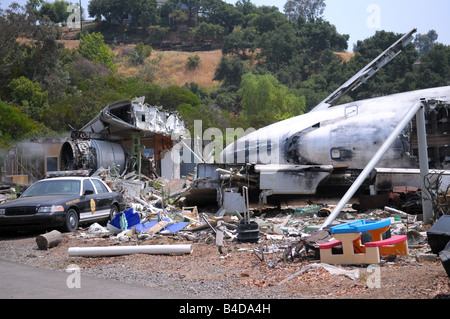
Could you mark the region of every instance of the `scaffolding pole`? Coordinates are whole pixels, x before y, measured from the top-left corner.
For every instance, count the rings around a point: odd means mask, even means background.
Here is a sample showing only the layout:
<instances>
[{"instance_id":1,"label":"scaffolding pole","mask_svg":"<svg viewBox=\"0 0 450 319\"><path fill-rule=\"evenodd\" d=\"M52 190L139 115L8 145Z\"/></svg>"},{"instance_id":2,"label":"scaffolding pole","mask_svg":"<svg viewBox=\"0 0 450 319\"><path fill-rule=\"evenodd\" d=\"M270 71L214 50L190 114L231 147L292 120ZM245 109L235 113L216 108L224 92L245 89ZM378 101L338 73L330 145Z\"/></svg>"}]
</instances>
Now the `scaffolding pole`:
<instances>
[{"instance_id":1,"label":"scaffolding pole","mask_svg":"<svg viewBox=\"0 0 450 319\"><path fill-rule=\"evenodd\" d=\"M342 209L353 196L385 153L405 127L422 107L422 101L416 103L410 108L401 121L389 136L380 148L355 181L323 224L320 229L322 229L330 225L338 215ZM426 136L425 138L425 145L426 143Z\"/></svg>"}]
</instances>

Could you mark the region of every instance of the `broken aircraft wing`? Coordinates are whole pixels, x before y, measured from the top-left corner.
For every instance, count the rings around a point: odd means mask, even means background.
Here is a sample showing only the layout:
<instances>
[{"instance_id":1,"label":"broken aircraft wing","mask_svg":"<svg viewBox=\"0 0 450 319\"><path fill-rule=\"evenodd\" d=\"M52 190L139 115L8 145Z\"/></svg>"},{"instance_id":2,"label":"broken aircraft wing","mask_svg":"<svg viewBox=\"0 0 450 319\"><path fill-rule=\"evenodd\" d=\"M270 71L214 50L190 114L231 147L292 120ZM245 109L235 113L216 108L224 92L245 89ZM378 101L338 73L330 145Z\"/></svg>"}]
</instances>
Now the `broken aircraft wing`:
<instances>
[{"instance_id":1,"label":"broken aircraft wing","mask_svg":"<svg viewBox=\"0 0 450 319\"><path fill-rule=\"evenodd\" d=\"M330 95L313 109L310 111L312 112L326 109L336 103L339 99L350 91L354 90L375 74L383 67L397 56L402 50L405 47L413 40L413 35L418 29L413 29L402 37L390 47L377 57Z\"/></svg>"}]
</instances>

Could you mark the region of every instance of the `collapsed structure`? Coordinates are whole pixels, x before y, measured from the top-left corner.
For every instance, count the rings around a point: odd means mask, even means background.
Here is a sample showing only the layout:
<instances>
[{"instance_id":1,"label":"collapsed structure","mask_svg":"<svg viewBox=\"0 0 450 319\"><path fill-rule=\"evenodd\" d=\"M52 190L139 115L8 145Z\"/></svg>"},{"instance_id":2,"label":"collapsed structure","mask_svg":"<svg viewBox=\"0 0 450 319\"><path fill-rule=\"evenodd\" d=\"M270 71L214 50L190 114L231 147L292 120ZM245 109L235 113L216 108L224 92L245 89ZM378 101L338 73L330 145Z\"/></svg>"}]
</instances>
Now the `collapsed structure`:
<instances>
[{"instance_id":1,"label":"collapsed structure","mask_svg":"<svg viewBox=\"0 0 450 319\"><path fill-rule=\"evenodd\" d=\"M10 151L6 158L2 173L2 181L28 185L44 177L48 171L60 171L84 169L93 173L102 168L112 168L120 175L135 170L148 176L164 176L170 179L180 177L180 166L172 162L170 154L172 147L186 132L186 126L177 113L164 110L160 107L151 106L145 103L145 98L141 97L133 100L123 100L108 105L93 119L81 129L73 129L70 138L63 139L41 140L19 143Z\"/></svg>"},{"instance_id":2,"label":"collapsed structure","mask_svg":"<svg viewBox=\"0 0 450 319\"><path fill-rule=\"evenodd\" d=\"M179 176L174 167L167 169L163 161L167 152L173 147L174 142L180 139L186 132L186 127L177 113L165 111L161 108L151 106L145 103L145 97L141 97L131 101L124 100L108 105L93 119L80 130L73 130L71 135L72 139L63 144L61 150L61 170L88 169L95 171L99 169L114 166L123 174L135 167L139 173L143 167L149 177L155 173ZM141 152L147 150L147 156L141 156ZM148 161L144 165L141 161L142 157ZM170 172L164 172L165 168Z\"/></svg>"},{"instance_id":3,"label":"collapsed structure","mask_svg":"<svg viewBox=\"0 0 450 319\"><path fill-rule=\"evenodd\" d=\"M198 164L193 194L201 194L205 191L217 192L217 201L225 207L231 206L230 211L234 210L242 192L242 186L247 186L258 195L260 203L265 204L269 196L290 194L301 195L314 195L322 188L334 189L339 186L350 187L373 159L378 160L359 186L368 193L383 192L387 195L396 186L412 186L424 189L424 171L422 164L427 166L428 186L439 182L438 191L445 191L450 182L450 86L414 91L353 102L335 106L340 98L363 83L394 58L410 43L416 30L411 30L334 92L310 112L264 127L241 138L227 146L220 155L221 163L213 164ZM424 111L425 121L423 134L418 134L419 126L413 118L419 108ZM377 154L394 130L399 130L381 154ZM421 136L426 136L425 145L419 145ZM425 152L419 155L421 147Z\"/></svg>"}]
</instances>

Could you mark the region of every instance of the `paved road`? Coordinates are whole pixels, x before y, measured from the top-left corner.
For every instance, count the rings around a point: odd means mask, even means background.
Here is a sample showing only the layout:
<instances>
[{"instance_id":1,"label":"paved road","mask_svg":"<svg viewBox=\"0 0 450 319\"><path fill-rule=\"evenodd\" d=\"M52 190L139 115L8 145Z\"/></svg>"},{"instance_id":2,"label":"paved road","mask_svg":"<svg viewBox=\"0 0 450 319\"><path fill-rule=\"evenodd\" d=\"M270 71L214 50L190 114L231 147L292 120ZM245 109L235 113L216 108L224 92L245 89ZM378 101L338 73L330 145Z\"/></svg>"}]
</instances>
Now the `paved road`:
<instances>
[{"instance_id":1,"label":"paved road","mask_svg":"<svg viewBox=\"0 0 450 319\"><path fill-rule=\"evenodd\" d=\"M54 271L46 269L41 269L25 265L14 263L0 259L0 299L69 299L73 298L78 299L108 299L112 298L129 299L188 299L188 296L145 287L122 283L117 281L84 276L82 273L75 270L70 272L62 271ZM74 287L69 289L68 285Z\"/></svg>"}]
</instances>

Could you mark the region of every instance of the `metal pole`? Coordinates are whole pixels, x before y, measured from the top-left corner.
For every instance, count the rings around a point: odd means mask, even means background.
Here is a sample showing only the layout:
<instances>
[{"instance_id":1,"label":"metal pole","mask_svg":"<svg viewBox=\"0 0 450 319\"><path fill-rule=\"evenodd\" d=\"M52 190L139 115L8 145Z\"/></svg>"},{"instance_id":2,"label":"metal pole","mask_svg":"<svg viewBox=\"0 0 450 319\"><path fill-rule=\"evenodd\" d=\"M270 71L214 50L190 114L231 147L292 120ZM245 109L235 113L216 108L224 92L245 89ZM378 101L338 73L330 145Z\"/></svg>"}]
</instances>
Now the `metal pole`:
<instances>
[{"instance_id":1,"label":"metal pole","mask_svg":"<svg viewBox=\"0 0 450 319\"><path fill-rule=\"evenodd\" d=\"M79 0L80 12L80 29L81 35L83 31L82 28L82 11L81 0Z\"/></svg>"},{"instance_id":2,"label":"metal pole","mask_svg":"<svg viewBox=\"0 0 450 319\"><path fill-rule=\"evenodd\" d=\"M337 216L345 205L353 196L381 158L398 136L404 128L411 120L417 112L421 106L421 102L418 102L413 105L405 115L401 121L394 130L389 136L380 148L355 181L338 204L330 215L323 224L320 229L322 229L330 224Z\"/></svg>"},{"instance_id":3,"label":"metal pole","mask_svg":"<svg viewBox=\"0 0 450 319\"><path fill-rule=\"evenodd\" d=\"M422 190L422 201L423 221L425 225L429 224L430 220L433 216L432 205L430 198L430 194L426 186L426 179L429 172L428 153L427 146L425 117L423 105L418 111L416 115L416 123L418 139L418 144L419 162Z\"/></svg>"}]
</instances>

